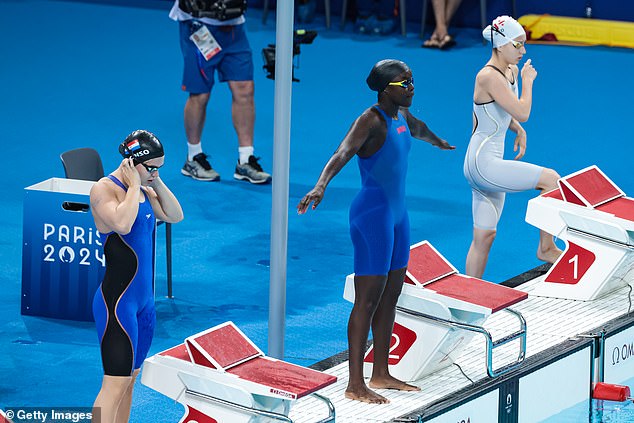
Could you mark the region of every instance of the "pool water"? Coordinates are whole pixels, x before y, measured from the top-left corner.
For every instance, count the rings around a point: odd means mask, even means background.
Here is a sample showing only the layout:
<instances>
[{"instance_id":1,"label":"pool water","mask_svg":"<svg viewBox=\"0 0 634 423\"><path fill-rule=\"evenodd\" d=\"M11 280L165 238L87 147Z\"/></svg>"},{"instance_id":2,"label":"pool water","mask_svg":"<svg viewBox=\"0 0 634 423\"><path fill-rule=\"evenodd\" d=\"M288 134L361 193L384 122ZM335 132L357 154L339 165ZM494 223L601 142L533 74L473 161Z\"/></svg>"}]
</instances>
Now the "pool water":
<instances>
[{"instance_id":1,"label":"pool water","mask_svg":"<svg viewBox=\"0 0 634 423\"><path fill-rule=\"evenodd\" d=\"M583 422L592 423L634 423L634 403L631 401L619 402L599 400L591 400L592 409L589 413L588 402L584 401L542 421L545 423L579 423ZM623 383L619 383L619 385L628 385L631 389L634 385L634 377Z\"/></svg>"}]
</instances>

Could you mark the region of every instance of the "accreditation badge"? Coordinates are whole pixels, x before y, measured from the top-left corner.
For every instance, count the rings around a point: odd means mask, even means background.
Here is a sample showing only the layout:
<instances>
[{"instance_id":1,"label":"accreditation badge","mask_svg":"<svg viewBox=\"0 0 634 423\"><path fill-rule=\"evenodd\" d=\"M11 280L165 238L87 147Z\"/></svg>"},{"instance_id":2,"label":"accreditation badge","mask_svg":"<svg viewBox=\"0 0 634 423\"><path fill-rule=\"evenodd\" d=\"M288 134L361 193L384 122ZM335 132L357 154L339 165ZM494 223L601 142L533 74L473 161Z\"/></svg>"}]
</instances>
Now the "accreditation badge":
<instances>
[{"instance_id":1,"label":"accreditation badge","mask_svg":"<svg viewBox=\"0 0 634 423\"><path fill-rule=\"evenodd\" d=\"M189 37L194 43L200 52L207 61L220 52L222 49L221 47L210 32L207 27L203 25Z\"/></svg>"}]
</instances>

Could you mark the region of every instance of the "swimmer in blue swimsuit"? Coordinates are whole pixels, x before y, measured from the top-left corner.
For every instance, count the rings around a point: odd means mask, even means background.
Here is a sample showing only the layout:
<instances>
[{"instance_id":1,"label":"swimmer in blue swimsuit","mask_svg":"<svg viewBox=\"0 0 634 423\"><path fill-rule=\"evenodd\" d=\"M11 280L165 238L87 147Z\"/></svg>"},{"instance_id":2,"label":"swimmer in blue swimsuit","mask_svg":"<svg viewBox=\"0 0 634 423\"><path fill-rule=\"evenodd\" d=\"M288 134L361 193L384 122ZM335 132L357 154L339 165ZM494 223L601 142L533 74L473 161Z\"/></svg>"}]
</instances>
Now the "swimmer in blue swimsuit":
<instances>
[{"instance_id":1,"label":"swimmer in blue swimsuit","mask_svg":"<svg viewBox=\"0 0 634 423\"><path fill-rule=\"evenodd\" d=\"M304 214L312 202L312 210L322 201L327 184L356 154L361 175L362 187L350 206L350 232L354 248L355 300L348 324L349 362L350 376L345 397L369 403L389 403L387 399L369 388L377 388L413 391L420 389L392 377L388 370L388 353L394 321L396 303L400 294L409 257L409 223L405 202L405 181L412 136L445 150L455 149L432 132L425 123L414 117L409 111L414 93L414 84L411 70L405 63L395 60L382 60L374 66L366 81L371 90L378 92L378 103L364 111L356 120L334 154L324 168L315 187L298 203L298 214ZM374 362L369 387L365 384L362 369L365 350L370 327L372 328L374 347Z\"/></svg>"},{"instance_id":2,"label":"swimmer in blue swimsuit","mask_svg":"<svg viewBox=\"0 0 634 423\"><path fill-rule=\"evenodd\" d=\"M473 131L464 162L464 174L472 188L473 240L466 260L466 273L471 276L482 277L503 208L506 193L540 189L543 193L556 188L559 176L554 170L520 161L526 150L526 132L519 123L528 120L532 103L532 86L537 74L529 59L521 70L522 92L518 99L520 73L517 65L526 52L525 46L526 36L524 29L515 19L507 16L499 16L483 32L483 37L493 45L492 57L476 77L473 111ZM537 257L552 264L561 253L548 233L541 231ZM517 153L514 161L503 159L505 138L508 129L516 133L514 148Z\"/></svg>"},{"instance_id":3,"label":"swimmer in blue swimsuit","mask_svg":"<svg viewBox=\"0 0 634 423\"><path fill-rule=\"evenodd\" d=\"M106 263L105 277L94 296L93 312L100 342L104 376L102 386L94 404L94 411L100 415L100 423L120 422L129 420L133 386L142 364L150 348L155 322L154 297L154 255L156 218L172 223L183 220L183 213L178 201L160 178L158 170L164 163L163 147L158 139L148 131L139 130L130 134L118 148L124 158L119 168L95 184L90 193L91 208L97 230L101 233Z\"/></svg>"}]
</instances>

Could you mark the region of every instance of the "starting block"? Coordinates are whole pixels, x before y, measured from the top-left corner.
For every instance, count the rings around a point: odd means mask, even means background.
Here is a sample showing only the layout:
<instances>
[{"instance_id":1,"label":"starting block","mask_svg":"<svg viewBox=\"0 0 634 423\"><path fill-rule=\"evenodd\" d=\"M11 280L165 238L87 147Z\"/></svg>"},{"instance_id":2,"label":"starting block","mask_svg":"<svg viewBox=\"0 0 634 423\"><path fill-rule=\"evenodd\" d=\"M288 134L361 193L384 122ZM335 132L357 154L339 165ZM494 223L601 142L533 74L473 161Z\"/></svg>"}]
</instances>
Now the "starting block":
<instances>
[{"instance_id":1,"label":"starting block","mask_svg":"<svg viewBox=\"0 0 634 423\"><path fill-rule=\"evenodd\" d=\"M334 407L328 399L314 392L335 382L338 378L317 371L268 357L231 322L227 322L187 338L184 343L145 359L141 380L143 384L183 404L186 410L180 423L255 423L275 421L293 422L288 416L292 402L307 395L313 395L326 403L331 418L322 421L334 421Z\"/></svg>"},{"instance_id":2,"label":"starting block","mask_svg":"<svg viewBox=\"0 0 634 423\"><path fill-rule=\"evenodd\" d=\"M410 257L404 285L397 304L396 315L389 353L388 363L391 375L404 381L413 381L452 364L475 334L483 335L487 342L487 372L489 376L496 377L519 366L525 357L526 341L526 321L519 312L506 308L527 298L524 292L460 274L429 242L424 241L410 247ZM512 314L519 322L519 330L496 340L483 326L488 316L499 311L505 311ZM515 340L519 340L519 352L516 360L498 368L493 369L493 349ZM354 274L347 276L343 298L354 303ZM364 373L368 378L371 374L373 359L373 347L369 348L364 359Z\"/></svg>"},{"instance_id":3,"label":"starting block","mask_svg":"<svg viewBox=\"0 0 634 423\"><path fill-rule=\"evenodd\" d=\"M553 297L586 301L598 298L614 290L627 285L633 278L630 271L634 264L634 199L626 197L624 192L615 184L596 166L591 166L562 178L558 182L558 188L529 201L526 216L527 222L565 241L567 248L547 273L543 282L537 285L531 293L538 296Z\"/></svg>"}]
</instances>

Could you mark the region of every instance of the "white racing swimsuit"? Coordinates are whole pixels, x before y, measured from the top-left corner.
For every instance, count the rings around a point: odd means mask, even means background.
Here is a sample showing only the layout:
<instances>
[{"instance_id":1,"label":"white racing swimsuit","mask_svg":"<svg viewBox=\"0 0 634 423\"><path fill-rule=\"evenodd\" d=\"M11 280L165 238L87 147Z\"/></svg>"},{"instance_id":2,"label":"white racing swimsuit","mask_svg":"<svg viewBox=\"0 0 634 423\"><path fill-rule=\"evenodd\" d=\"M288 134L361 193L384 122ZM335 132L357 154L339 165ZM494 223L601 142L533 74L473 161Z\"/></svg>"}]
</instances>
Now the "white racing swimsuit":
<instances>
[{"instance_id":1,"label":"white racing swimsuit","mask_svg":"<svg viewBox=\"0 0 634 423\"><path fill-rule=\"evenodd\" d=\"M482 104L474 103L474 127L464 162L464 174L472 188L472 208L474 227L481 229L495 230L503 209L506 192L517 192L535 189L544 168L536 165L520 161L503 159L505 138L512 116L493 100ZM514 74L514 81L509 83L511 90L518 96L518 87L517 78ZM502 73L498 68L493 68Z\"/></svg>"}]
</instances>

